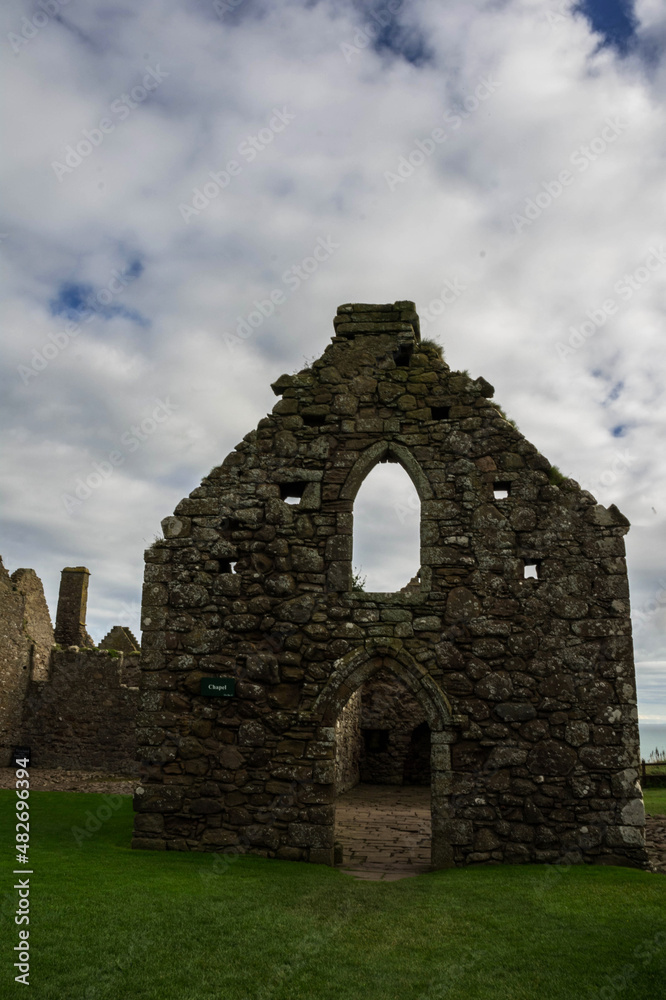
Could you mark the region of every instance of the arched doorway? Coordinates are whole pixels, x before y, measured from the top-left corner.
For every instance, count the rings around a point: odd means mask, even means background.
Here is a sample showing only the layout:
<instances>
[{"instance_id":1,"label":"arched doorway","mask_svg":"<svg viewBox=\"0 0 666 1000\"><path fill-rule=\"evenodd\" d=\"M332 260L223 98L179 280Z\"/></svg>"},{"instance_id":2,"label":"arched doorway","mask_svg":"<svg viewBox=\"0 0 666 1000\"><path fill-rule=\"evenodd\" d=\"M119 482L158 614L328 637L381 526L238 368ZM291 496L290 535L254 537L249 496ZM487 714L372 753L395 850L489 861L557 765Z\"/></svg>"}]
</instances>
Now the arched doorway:
<instances>
[{"instance_id":1,"label":"arched doorway","mask_svg":"<svg viewBox=\"0 0 666 1000\"><path fill-rule=\"evenodd\" d=\"M376 779L371 787L398 790L399 794L375 793L373 809L387 817L410 809L410 797L425 804L430 852L417 851L420 869L449 867L453 864L453 852L448 826L449 797L451 784L450 744L454 739L449 701L430 674L399 644L394 641L386 646L369 642L341 658L312 709L320 721L319 738L333 742L335 766L331 775L335 788L336 804L345 793L353 801L353 789L363 786L362 775ZM400 716L400 706L395 697L401 690L409 707L407 725L390 727L391 720ZM427 769L423 763L423 749L429 742L429 760L426 752ZM384 857L386 868L391 866L391 857ZM423 826L416 823L417 838ZM371 725L382 720L389 725Z\"/></svg>"},{"instance_id":2,"label":"arched doorway","mask_svg":"<svg viewBox=\"0 0 666 1000\"><path fill-rule=\"evenodd\" d=\"M365 681L344 706L336 723L335 758L336 789L335 826L336 864L360 877L390 879L423 873L431 869L430 730L423 707L393 671L383 664Z\"/></svg>"}]
</instances>

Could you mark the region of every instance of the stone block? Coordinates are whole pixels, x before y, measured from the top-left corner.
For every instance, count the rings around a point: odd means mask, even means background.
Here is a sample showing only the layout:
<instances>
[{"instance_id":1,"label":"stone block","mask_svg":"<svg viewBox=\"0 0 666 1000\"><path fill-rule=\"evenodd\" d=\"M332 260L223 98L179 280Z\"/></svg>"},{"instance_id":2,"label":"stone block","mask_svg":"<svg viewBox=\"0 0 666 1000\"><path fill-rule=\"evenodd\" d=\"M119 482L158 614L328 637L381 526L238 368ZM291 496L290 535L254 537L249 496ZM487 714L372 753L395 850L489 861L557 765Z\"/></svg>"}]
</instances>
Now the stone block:
<instances>
[{"instance_id":1,"label":"stone block","mask_svg":"<svg viewBox=\"0 0 666 1000\"><path fill-rule=\"evenodd\" d=\"M441 619L437 616L430 615L419 618L415 618L413 622L413 627L414 631L433 631L437 632L441 631Z\"/></svg>"},{"instance_id":2,"label":"stone block","mask_svg":"<svg viewBox=\"0 0 666 1000\"><path fill-rule=\"evenodd\" d=\"M324 568L324 560L317 550L304 546L292 548L292 565L294 570L300 572L322 572Z\"/></svg>"},{"instance_id":3,"label":"stone block","mask_svg":"<svg viewBox=\"0 0 666 1000\"><path fill-rule=\"evenodd\" d=\"M326 865L332 867L334 863L334 854L332 846L331 848L322 848L324 849L311 848L309 852L309 858L310 863Z\"/></svg>"},{"instance_id":4,"label":"stone block","mask_svg":"<svg viewBox=\"0 0 666 1000\"><path fill-rule=\"evenodd\" d=\"M530 752L527 763L528 768L531 772L550 776L563 775L569 774L577 762L577 755L574 750L563 743L552 739L546 739L537 744Z\"/></svg>"},{"instance_id":5,"label":"stone block","mask_svg":"<svg viewBox=\"0 0 666 1000\"><path fill-rule=\"evenodd\" d=\"M592 770L611 770L616 771L627 768L633 761L633 755L622 747L601 747L585 746L578 752L581 763Z\"/></svg>"},{"instance_id":6,"label":"stone block","mask_svg":"<svg viewBox=\"0 0 666 1000\"><path fill-rule=\"evenodd\" d=\"M138 789L134 796L133 804L135 812L158 813L173 813L181 810L184 792L182 788L167 785L159 786L148 785L144 788Z\"/></svg>"},{"instance_id":7,"label":"stone block","mask_svg":"<svg viewBox=\"0 0 666 1000\"><path fill-rule=\"evenodd\" d=\"M265 847L271 850L276 850L280 844L280 836L278 831L266 824L254 824L245 828L243 832L243 836L251 845Z\"/></svg>"},{"instance_id":8,"label":"stone block","mask_svg":"<svg viewBox=\"0 0 666 1000\"><path fill-rule=\"evenodd\" d=\"M644 848L645 844L645 839L642 827L634 825L618 825L607 830L605 836L605 842L610 846L619 846L640 847Z\"/></svg>"},{"instance_id":9,"label":"stone block","mask_svg":"<svg viewBox=\"0 0 666 1000\"><path fill-rule=\"evenodd\" d=\"M288 834L289 842L292 846L303 847L309 847L315 849L333 849L333 830L331 826L324 826L306 823L300 823L296 822L288 825Z\"/></svg>"},{"instance_id":10,"label":"stone block","mask_svg":"<svg viewBox=\"0 0 666 1000\"><path fill-rule=\"evenodd\" d=\"M633 799L625 806L621 809L621 822L626 826L632 826L641 827L645 826L645 810L642 796Z\"/></svg>"},{"instance_id":11,"label":"stone block","mask_svg":"<svg viewBox=\"0 0 666 1000\"><path fill-rule=\"evenodd\" d=\"M507 746L495 746L489 755L487 765L489 769L496 769L506 767L523 765L527 761L528 751L524 749Z\"/></svg>"},{"instance_id":12,"label":"stone block","mask_svg":"<svg viewBox=\"0 0 666 1000\"><path fill-rule=\"evenodd\" d=\"M241 724L238 731L238 741L239 745L262 747L266 740L266 733L263 726L257 721L249 721Z\"/></svg>"},{"instance_id":13,"label":"stone block","mask_svg":"<svg viewBox=\"0 0 666 1000\"><path fill-rule=\"evenodd\" d=\"M215 828L211 829L206 829L203 833L201 839L202 843L206 845L212 845L220 847L228 847L236 845L240 843L239 835L236 832L220 828Z\"/></svg>"},{"instance_id":14,"label":"stone block","mask_svg":"<svg viewBox=\"0 0 666 1000\"><path fill-rule=\"evenodd\" d=\"M447 621L454 622L462 621L477 617L481 612L481 603L470 589L465 587L456 587L449 592L446 604L446 617Z\"/></svg>"},{"instance_id":15,"label":"stone block","mask_svg":"<svg viewBox=\"0 0 666 1000\"><path fill-rule=\"evenodd\" d=\"M487 674L475 685L475 692L477 696L485 700L493 701L504 702L513 694L513 682L510 674L504 671L495 671Z\"/></svg>"},{"instance_id":16,"label":"stone block","mask_svg":"<svg viewBox=\"0 0 666 1000\"><path fill-rule=\"evenodd\" d=\"M155 834L160 834L164 832L164 816L160 813L139 813L135 818L134 828L137 832Z\"/></svg>"},{"instance_id":17,"label":"stone block","mask_svg":"<svg viewBox=\"0 0 666 1000\"><path fill-rule=\"evenodd\" d=\"M276 858L280 860L291 861L299 861L302 859L303 853L302 849L288 846L281 846L276 852Z\"/></svg>"},{"instance_id":18,"label":"stone block","mask_svg":"<svg viewBox=\"0 0 666 1000\"><path fill-rule=\"evenodd\" d=\"M529 703L507 703L495 705L495 713L505 722L525 722L535 718L537 714L535 707Z\"/></svg>"}]
</instances>

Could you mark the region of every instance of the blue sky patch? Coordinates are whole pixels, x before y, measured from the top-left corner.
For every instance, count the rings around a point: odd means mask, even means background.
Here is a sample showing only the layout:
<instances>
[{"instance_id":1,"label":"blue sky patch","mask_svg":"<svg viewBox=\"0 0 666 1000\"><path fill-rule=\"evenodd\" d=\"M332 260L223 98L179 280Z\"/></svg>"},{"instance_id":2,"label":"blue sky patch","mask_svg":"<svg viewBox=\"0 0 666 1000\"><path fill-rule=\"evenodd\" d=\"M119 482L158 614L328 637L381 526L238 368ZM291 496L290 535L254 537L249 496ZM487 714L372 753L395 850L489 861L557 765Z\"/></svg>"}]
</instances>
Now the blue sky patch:
<instances>
[{"instance_id":1,"label":"blue sky patch","mask_svg":"<svg viewBox=\"0 0 666 1000\"><path fill-rule=\"evenodd\" d=\"M613 385L611 389L603 403L604 406L616 401L619 397L624 387L624 381L619 381Z\"/></svg>"},{"instance_id":2,"label":"blue sky patch","mask_svg":"<svg viewBox=\"0 0 666 1000\"><path fill-rule=\"evenodd\" d=\"M634 38L637 21L634 12L634 5L633 0L581 0L573 9L582 13L588 20L593 30L603 36L603 46L614 46L622 54L627 52Z\"/></svg>"},{"instance_id":3,"label":"blue sky patch","mask_svg":"<svg viewBox=\"0 0 666 1000\"><path fill-rule=\"evenodd\" d=\"M56 295L49 303L50 313L55 316L63 316L75 322L83 312L93 311L105 319L121 316L143 327L149 326L150 322L137 311L126 306L119 300L127 286L143 272L143 264L136 258L127 268L113 270L107 286L97 289L91 284L86 282L66 281L60 284Z\"/></svg>"},{"instance_id":4,"label":"blue sky patch","mask_svg":"<svg viewBox=\"0 0 666 1000\"><path fill-rule=\"evenodd\" d=\"M425 37L416 27L407 27L399 21L401 8L393 12L389 11L384 2L367 4L363 3L359 5L362 18L360 33L364 33L371 40L371 47L378 53L382 55L386 54L400 57L416 66L420 66L431 58Z\"/></svg>"}]
</instances>

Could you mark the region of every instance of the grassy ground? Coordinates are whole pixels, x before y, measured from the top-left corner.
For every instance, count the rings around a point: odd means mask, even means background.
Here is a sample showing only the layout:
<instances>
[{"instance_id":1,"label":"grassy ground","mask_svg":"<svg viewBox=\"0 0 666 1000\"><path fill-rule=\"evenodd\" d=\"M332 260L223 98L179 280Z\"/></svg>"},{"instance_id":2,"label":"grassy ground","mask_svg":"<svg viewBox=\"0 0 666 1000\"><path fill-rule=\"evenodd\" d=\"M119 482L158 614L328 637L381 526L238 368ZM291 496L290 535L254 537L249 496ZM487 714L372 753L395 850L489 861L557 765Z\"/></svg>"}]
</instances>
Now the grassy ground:
<instances>
[{"instance_id":1,"label":"grassy ground","mask_svg":"<svg viewBox=\"0 0 666 1000\"><path fill-rule=\"evenodd\" d=\"M666 788L655 788L643 790L646 812L649 815L666 815Z\"/></svg>"},{"instance_id":2,"label":"grassy ground","mask_svg":"<svg viewBox=\"0 0 666 1000\"><path fill-rule=\"evenodd\" d=\"M130 798L116 799L117 808L90 837L81 837L87 823L105 801L100 795L39 792L31 794L31 990L33 1000L337 1000L613 1000L651 1000L662 995L666 974L666 878L629 869L596 867L502 866L440 872L392 883L364 882L325 867L241 857L229 862L202 853L134 852L128 849L132 815ZM0 827L3 864L3 932L0 950L0 998L19 996L23 987L13 982L12 949L19 939L12 920L17 898L13 889L13 792L0 791Z\"/></svg>"}]
</instances>

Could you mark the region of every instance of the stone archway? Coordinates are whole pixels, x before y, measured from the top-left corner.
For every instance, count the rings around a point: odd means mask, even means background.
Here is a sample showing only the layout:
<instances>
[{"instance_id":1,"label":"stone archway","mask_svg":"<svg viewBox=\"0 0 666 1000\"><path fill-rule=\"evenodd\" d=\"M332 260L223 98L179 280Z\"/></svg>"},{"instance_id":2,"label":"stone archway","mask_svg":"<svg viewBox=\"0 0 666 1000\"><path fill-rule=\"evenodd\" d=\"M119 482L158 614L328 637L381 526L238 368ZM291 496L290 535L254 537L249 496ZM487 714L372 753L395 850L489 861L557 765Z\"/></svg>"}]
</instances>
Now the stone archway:
<instances>
[{"instance_id":1,"label":"stone archway","mask_svg":"<svg viewBox=\"0 0 666 1000\"><path fill-rule=\"evenodd\" d=\"M380 440L366 448L360 455L348 472L340 490L338 502L346 515L353 514L354 501L363 482L374 467L382 461L390 459L401 465L411 480L421 503L420 529L421 533L420 558L421 582L420 595L428 593L432 582L432 568L427 557L427 551L424 541L424 504L434 500L435 496L427 475L408 447L391 440ZM352 579L352 532L337 537L333 558L329 568L327 585L330 591L351 593Z\"/></svg>"},{"instance_id":2,"label":"stone archway","mask_svg":"<svg viewBox=\"0 0 666 1000\"><path fill-rule=\"evenodd\" d=\"M433 499L434 495L427 476L409 449L400 443L392 441L379 441L364 450L350 470L340 492L340 499L354 500L362 483L371 470L382 460L390 456L402 466L410 477L413 483L421 501Z\"/></svg>"},{"instance_id":3,"label":"stone archway","mask_svg":"<svg viewBox=\"0 0 666 1000\"><path fill-rule=\"evenodd\" d=\"M318 721L317 742L335 745L335 724L344 707L355 692L381 668L391 671L408 690L423 709L430 730L431 746L430 754L431 826L431 868L451 867L454 863L449 823L449 803L452 781L450 746L456 739L452 726L452 710L446 695L425 668L421 665L396 641L380 643L369 641L338 660L332 673L312 708L311 716Z\"/></svg>"}]
</instances>

